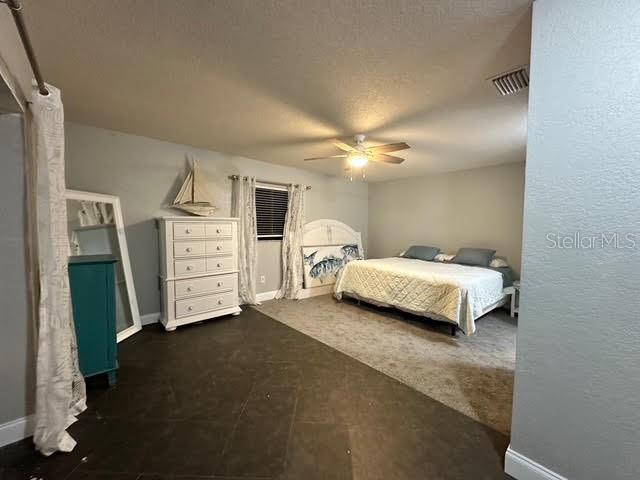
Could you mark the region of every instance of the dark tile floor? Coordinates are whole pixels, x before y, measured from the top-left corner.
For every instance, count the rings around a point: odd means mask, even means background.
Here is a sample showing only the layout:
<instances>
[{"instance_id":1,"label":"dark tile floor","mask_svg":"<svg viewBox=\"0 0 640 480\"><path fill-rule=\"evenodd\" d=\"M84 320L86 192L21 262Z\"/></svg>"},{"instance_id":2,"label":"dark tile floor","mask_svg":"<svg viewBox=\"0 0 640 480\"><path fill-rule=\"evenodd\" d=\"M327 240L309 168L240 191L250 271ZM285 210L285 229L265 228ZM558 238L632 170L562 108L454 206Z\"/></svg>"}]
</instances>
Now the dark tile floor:
<instances>
[{"instance_id":1,"label":"dark tile floor","mask_svg":"<svg viewBox=\"0 0 640 480\"><path fill-rule=\"evenodd\" d=\"M508 438L361 363L254 310L248 308L239 316L219 319L165 333L159 326L146 327L141 333L120 344L120 368L117 386L108 390L104 381L92 381L88 389L89 408L69 430L79 444L71 454L56 454L46 459L34 452L28 440L0 449L0 479L153 480L212 478L336 480L345 479L506 479L501 467Z\"/></svg>"}]
</instances>

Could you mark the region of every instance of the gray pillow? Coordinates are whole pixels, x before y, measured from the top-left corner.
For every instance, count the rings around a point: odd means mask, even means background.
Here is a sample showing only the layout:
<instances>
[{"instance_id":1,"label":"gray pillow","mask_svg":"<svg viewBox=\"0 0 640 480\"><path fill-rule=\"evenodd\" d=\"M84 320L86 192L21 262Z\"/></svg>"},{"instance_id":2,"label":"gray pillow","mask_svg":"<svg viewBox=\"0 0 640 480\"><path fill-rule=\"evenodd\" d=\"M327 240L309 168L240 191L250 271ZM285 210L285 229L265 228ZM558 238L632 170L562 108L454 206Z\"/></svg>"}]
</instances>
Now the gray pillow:
<instances>
[{"instance_id":1,"label":"gray pillow","mask_svg":"<svg viewBox=\"0 0 640 480\"><path fill-rule=\"evenodd\" d=\"M415 245L407 249L402 256L405 258L418 259L428 261L433 261L436 255L440 252L439 248L428 246L419 246Z\"/></svg>"},{"instance_id":2,"label":"gray pillow","mask_svg":"<svg viewBox=\"0 0 640 480\"><path fill-rule=\"evenodd\" d=\"M497 250L477 248L460 248L451 262L466 265L479 266L488 267Z\"/></svg>"}]
</instances>

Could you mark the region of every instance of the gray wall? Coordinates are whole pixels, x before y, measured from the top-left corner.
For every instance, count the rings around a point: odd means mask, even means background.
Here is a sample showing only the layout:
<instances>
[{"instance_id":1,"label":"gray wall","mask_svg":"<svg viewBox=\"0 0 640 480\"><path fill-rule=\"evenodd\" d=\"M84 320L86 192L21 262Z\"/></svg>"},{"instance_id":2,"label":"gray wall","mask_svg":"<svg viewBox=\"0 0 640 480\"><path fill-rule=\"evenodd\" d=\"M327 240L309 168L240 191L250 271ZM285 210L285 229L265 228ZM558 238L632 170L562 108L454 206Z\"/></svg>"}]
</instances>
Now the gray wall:
<instances>
[{"instance_id":1,"label":"gray wall","mask_svg":"<svg viewBox=\"0 0 640 480\"><path fill-rule=\"evenodd\" d=\"M66 123L66 162L67 188L118 195L121 200L135 284L141 315L160 311L159 294L157 286L158 260L158 240L153 218L164 215L180 215L179 211L166 208L174 198L186 172L185 153L194 154L210 182L209 187L221 217L230 215L231 185L230 174L254 175L259 179L282 182L305 183L314 187L307 194L306 217L308 221L323 218L333 218L344 222L362 233L365 246L367 237L368 188L366 184L332 178L302 170L161 141L70 123ZM271 291L279 287L281 275L279 242L258 242L258 277L265 275L265 283L256 285L259 292Z\"/></svg>"},{"instance_id":2,"label":"gray wall","mask_svg":"<svg viewBox=\"0 0 640 480\"><path fill-rule=\"evenodd\" d=\"M640 6L636 0L566 2L554 0L539 0L534 3L524 235L521 312L519 321L515 394L511 448L569 479L604 480L638 479L640 472L640 207L640 84L637 77L640 70ZM552 248L546 234L571 234L578 232L588 235L606 233L635 233L636 248L613 248Z\"/></svg>"},{"instance_id":3,"label":"gray wall","mask_svg":"<svg viewBox=\"0 0 640 480\"><path fill-rule=\"evenodd\" d=\"M412 244L434 245L446 252L455 253L458 248L468 246L495 248L499 254L507 257L514 268L520 270L524 177L524 163L512 164L424 176L390 182L369 184L369 252L372 257L394 256Z\"/></svg>"},{"instance_id":4,"label":"gray wall","mask_svg":"<svg viewBox=\"0 0 640 480\"><path fill-rule=\"evenodd\" d=\"M15 95L20 99L20 103L24 105L24 98L30 98L31 88L32 73L12 16L11 11L6 7L0 9L0 74L11 78L5 78L15 90Z\"/></svg>"},{"instance_id":5,"label":"gray wall","mask_svg":"<svg viewBox=\"0 0 640 480\"><path fill-rule=\"evenodd\" d=\"M33 350L32 338L33 332L28 317L28 310L25 247L25 217L24 198L25 194L23 148L22 119L17 115L0 115L0 157L3 169L0 179L0 270L2 277L0 292L0 306L2 331L0 335L0 350L1 354L0 369L1 398L0 405L0 424L32 414L33 386Z\"/></svg>"}]
</instances>

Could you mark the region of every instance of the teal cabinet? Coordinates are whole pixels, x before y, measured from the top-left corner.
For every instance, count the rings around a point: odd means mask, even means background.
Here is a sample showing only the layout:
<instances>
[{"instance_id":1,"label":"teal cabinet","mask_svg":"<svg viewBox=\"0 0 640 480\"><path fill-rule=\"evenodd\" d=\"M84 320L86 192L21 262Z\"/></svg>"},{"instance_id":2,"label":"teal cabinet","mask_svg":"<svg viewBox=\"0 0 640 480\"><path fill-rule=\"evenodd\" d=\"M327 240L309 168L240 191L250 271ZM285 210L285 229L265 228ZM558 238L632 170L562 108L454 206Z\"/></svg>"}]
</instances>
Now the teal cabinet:
<instances>
[{"instance_id":1,"label":"teal cabinet","mask_svg":"<svg viewBox=\"0 0 640 480\"><path fill-rule=\"evenodd\" d=\"M84 377L107 373L109 385L113 385L116 379L117 361L116 321L115 302L115 264L117 260L113 255L88 255L69 257L69 277L74 320L78 347L79 363L80 369Z\"/></svg>"}]
</instances>

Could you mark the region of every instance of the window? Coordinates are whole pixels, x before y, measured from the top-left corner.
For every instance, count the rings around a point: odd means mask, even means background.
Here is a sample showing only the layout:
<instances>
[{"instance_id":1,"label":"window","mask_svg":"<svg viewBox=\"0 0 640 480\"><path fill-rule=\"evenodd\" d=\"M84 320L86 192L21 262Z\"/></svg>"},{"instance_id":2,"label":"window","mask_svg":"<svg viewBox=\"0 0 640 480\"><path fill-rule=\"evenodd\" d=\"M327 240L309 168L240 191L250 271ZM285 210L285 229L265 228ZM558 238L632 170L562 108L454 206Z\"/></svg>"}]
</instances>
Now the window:
<instances>
[{"instance_id":1,"label":"window","mask_svg":"<svg viewBox=\"0 0 640 480\"><path fill-rule=\"evenodd\" d=\"M286 214L288 206L288 191L285 189L267 186L256 186L256 193L257 236L259 240L265 240L282 239Z\"/></svg>"}]
</instances>

